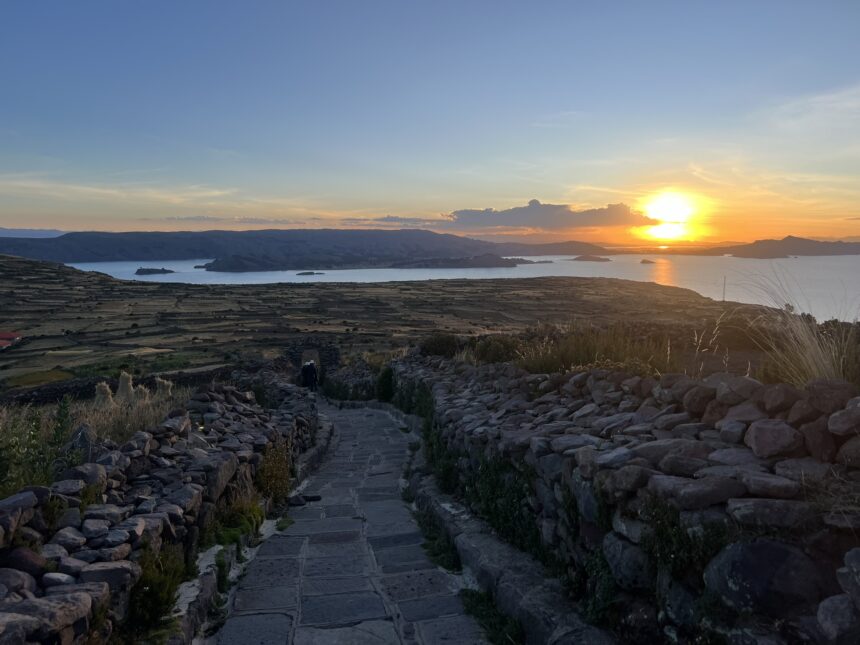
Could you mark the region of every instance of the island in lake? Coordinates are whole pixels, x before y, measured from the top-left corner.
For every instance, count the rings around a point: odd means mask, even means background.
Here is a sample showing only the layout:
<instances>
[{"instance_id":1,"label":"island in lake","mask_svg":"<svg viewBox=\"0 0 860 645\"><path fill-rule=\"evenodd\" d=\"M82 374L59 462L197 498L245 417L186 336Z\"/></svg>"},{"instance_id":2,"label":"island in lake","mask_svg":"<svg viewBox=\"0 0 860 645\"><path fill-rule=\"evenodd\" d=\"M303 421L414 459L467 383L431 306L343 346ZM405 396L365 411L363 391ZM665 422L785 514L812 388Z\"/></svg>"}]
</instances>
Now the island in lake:
<instances>
[{"instance_id":1,"label":"island in lake","mask_svg":"<svg viewBox=\"0 0 860 645\"><path fill-rule=\"evenodd\" d=\"M640 264L655 264L655 261L645 258L640 261Z\"/></svg>"},{"instance_id":2,"label":"island in lake","mask_svg":"<svg viewBox=\"0 0 860 645\"><path fill-rule=\"evenodd\" d=\"M609 258L592 255L582 255L575 258L570 258L569 261L594 262L609 262L612 260Z\"/></svg>"},{"instance_id":3,"label":"island in lake","mask_svg":"<svg viewBox=\"0 0 860 645\"><path fill-rule=\"evenodd\" d=\"M171 274L176 272L170 269L162 268L151 268L141 267L136 270L135 275L144 276L154 275L158 275Z\"/></svg>"},{"instance_id":4,"label":"island in lake","mask_svg":"<svg viewBox=\"0 0 860 645\"><path fill-rule=\"evenodd\" d=\"M324 275L325 273L324 272L306 271L302 271L295 274L298 276L307 276L320 275Z\"/></svg>"}]
</instances>

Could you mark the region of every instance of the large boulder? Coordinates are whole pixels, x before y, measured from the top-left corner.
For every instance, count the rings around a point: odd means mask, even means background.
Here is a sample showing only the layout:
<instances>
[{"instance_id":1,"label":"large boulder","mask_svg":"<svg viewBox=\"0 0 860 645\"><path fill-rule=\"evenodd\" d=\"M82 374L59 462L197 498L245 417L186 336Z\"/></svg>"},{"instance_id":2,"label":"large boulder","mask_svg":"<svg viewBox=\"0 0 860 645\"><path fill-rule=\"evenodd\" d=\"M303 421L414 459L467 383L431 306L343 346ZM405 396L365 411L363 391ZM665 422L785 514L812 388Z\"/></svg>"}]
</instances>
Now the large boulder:
<instances>
[{"instance_id":1,"label":"large boulder","mask_svg":"<svg viewBox=\"0 0 860 645\"><path fill-rule=\"evenodd\" d=\"M817 619L822 632L829 642L836 643L837 645L860 642L860 616L849 595L845 594L828 597L820 603L817 612Z\"/></svg>"},{"instance_id":2,"label":"large boulder","mask_svg":"<svg viewBox=\"0 0 860 645\"><path fill-rule=\"evenodd\" d=\"M91 564L83 568L80 575L80 580L85 583L96 582L104 582L108 584L112 592L128 589L136 583L141 574L141 568L137 563L126 561L102 562Z\"/></svg>"},{"instance_id":3,"label":"large boulder","mask_svg":"<svg viewBox=\"0 0 860 645\"><path fill-rule=\"evenodd\" d=\"M38 627L28 634L29 638L41 642L54 642L58 634L66 628L72 626L80 620L88 618L92 607L92 597L87 593L78 592L52 596L9 603L5 603L0 611L18 615L34 617L38 620Z\"/></svg>"},{"instance_id":4,"label":"large boulder","mask_svg":"<svg viewBox=\"0 0 860 645\"><path fill-rule=\"evenodd\" d=\"M803 436L795 429L784 421L776 419L764 419L753 422L747 431L744 438L744 443L751 448L756 456L765 459L775 456L796 453L803 445Z\"/></svg>"},{"instance_id":5,"label":"large boulder","mask_svg":"<svg viewBox=\"0 0 860 645\"><path fill-rule=\"evenodd\" d=\"M831 433L840 437L849 437L860 436L860 406L857 406L838 411L831 415L828 421L827 428Z\"/></svg>"},{"instance_id":6,"label":"large boulder","mask_svg":"<svg viewBox=\"0 0 860 645\"><path fill-rule=\"evenodd\" d=\"M860 435L850 439L842 445L837 454L836 459L837 463L854 468L860 468Z\"/></svg>"},{"instance_id":7,"label":"large boulder","mask_svg":"<svg viewBox=\"0 0 860 645\"><path fill-rule=\"evenodd\" d=\"M707 589L718 596L725 604L739 612L759 613L774 617L788 616L819 601L823 593L824 585L816 563L798 548L770 539L761 539L750 542L737 542L724 547L705 568L704 581Z\"/></svg>"},{"instance_id":8,"label":"large boulder","mask_svg":"<svg viewBox=\"0 0 860 645\"><path fill-rule=\"evenodd\" d=\"M767 386L762 399L765 410L770 414L775 414L789 410L803 395L798 389L788 384L781 383L773 385Z\"/></svg>"},{"instance_id":9,"label":"large boulder","mask_svg":"<svg viewBox=\"0 0 860 645\"><path fill-rule=\"evenodd\" d=\"M809 403L815 408L826 414L832 414L846 407L849 401L860 393L857 386L842 380L821 378L810 381L806 387Z\"/></svg>"},{"instance_id":10,"label":"large boulder","mask_svg":"<svg viewBox=\"0 0 860 645\"><path fill-rule=\"evenodd\" d=\"M836 443L833 436L828 430L828 422L827 417L822 416L817 419L808 423L802 424L799 429L803 437L805 447L809 454L817 460L825 462L831 462L835 459L837 451Z\"/></svg>"}]
</instances>

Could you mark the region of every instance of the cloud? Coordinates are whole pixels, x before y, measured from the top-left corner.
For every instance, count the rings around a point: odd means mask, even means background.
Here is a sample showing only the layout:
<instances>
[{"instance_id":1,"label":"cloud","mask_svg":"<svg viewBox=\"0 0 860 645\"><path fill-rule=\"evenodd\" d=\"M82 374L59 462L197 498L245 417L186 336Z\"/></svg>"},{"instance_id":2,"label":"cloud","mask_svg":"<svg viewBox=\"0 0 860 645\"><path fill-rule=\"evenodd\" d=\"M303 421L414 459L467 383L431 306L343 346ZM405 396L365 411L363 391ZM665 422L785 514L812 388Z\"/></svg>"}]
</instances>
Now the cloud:
<instances>
[{"instance_id":1,"label":"cloud","mask_svg":"<svg viewBox=\"0 0 860 645\"><path fill-rule=\"evenodd\" d=\"M786 129L798 129L809 130L830 129L841 126L852 127L860 124L860 84L859 84L820 94L805 96L788 101L779 106L774 112L776 125Z\"/></svg>"},{"instance_id":2,"label":"cloud","mask_svg":"<svg viewBox=\"0 0 860 645\"><path fill-rule=\"evenodd\" d=\"M344 226L360 226L376 228L436 228L449 222L449 219L433 218L426 218L388 215L380 217L346 217L339 220Z\"/></svg>"},{"instance_id":3,"label":"cloud","mask_svg":"<svg viewBox=\"0 0 860 645\"><path fill-rule=\"evenodd\" d=\"M180 222L198 222L200 223L213 222L248 224L275 224L294 223L284 218L251 217L243 216L221 216L199 215L190 215L188 216L170 216L162 218L150 218L150 221L156 220L160 220Z\"/></svg>"},{"instance_id":4,"label":"cloud","mask_svg":"<svg viewBox=\"0 0 860 645\"><path fill-rule=\"evenodd\" d=\"M197 184L171 187L156 187L136 184L126 185L107 185L74 183L55 180L51 178L28 173L0 174L0 194L20 195L34 195L66 200L82 200L143 201L175 205L182 205L191 203L216 201L234 195L237 191L231 188L225 189Z\"/></svg>"},{"instance_id":5,"label":"cloud","mask_svg":"<svg viewBox=\"0 0 860 645\"><path fill-rule=\"evenodd\" d=\"M860 217L848 217L847 220L854 221L860 221Z\"/></svg>"},{"instance_id":6,"label":"cloud","mask_svg":"<svg viewBox=\"0 0 860 645\"><path fill-rule=\"evenodd\" d=\"M534 198L527 205L500 210L490 208L481 210L473 209L453 211L444 227L465 230L488 228L523 228L549 230L564 230L578 228L626 227L652 225L653 221L622 203L610 204L605 207L585 210L574 210L568 205L544 204Z\"/></svg>"}]
</instances>

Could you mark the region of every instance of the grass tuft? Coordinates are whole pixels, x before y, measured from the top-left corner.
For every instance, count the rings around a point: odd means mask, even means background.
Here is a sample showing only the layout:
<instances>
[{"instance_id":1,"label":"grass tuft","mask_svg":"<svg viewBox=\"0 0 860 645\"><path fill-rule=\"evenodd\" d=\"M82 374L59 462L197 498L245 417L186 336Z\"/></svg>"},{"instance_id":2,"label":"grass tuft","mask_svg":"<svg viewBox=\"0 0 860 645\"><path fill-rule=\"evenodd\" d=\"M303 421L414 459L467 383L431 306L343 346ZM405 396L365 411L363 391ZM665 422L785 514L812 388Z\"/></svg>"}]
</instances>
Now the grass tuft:
<instances>
[{"instance_id":1,"label":"grass tuft","mask_svg":"<svg viewBox=\"0 0 860 645\"><path fill-rule=\"evenodd\" d=\"M525 633L518 621L500 612L496 606L492 597L489 593L468 589L464 589L459 592L466 612L474 617L484 630L488 640L495 645L517 645L525 643Z\"/></svg>"}]
</instances>

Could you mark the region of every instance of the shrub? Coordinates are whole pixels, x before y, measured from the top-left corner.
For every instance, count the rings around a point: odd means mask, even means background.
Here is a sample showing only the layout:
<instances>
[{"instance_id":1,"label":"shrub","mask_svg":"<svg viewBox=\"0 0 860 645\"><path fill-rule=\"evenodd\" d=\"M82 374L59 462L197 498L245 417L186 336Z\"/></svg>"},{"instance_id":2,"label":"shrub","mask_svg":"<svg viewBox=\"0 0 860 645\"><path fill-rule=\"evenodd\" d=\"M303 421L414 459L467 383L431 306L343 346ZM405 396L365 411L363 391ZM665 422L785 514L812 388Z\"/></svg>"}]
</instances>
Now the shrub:
<instances>
[{"instance_id":1,"label":"shrub","mask_svg":"<svg viewBox=\"0 0 860 645\"><path fill-rule=\"evenodd\" d=\"M435 516L430 511L418 511L414 515L425 538L423 546L429 557L434 563L450 571L460 571L462 566L459 556L453 541Z\"/></svg>"},{"instance_id":2,"label":"shrub","mask_svg":"<svg viewBox=\"0 0 860 645\"><path fill-rule=\"evenodd\" d=\"M480 515L507 541L520 549L528 552L546 562L548 555L542 545L537 523L532 513L526 510L528 497L533 493L528 477L501 459L482 459L475 473L467 483L465 489L465 496L470 505Z\"/></svg>"},{"instance_id":3,"label":"shrub","mask_svg":"<svg viewBox=\"0 0 860 645\"><path fill-rule=\"evenodd\" d=\"M291 446L289 440L277 434L274 442L267 446L263 454L263 459L257 472L256 481L258 489L277 506L285 504L289 497L291 489L291 473L292 469L291 452Z\"/></svg>"},{"instance_id":4,"label":"shrub","mask_svg":"<svg viewBox=\"0 0 860 645\"><path fill-rule=\"evenodd\" d=\"M224 549L221 549L216 555L215 559L216 571L216 582L217 588L220 593L225 593L229 588L229 568Z\"/></svg>"},{"instance_id":5,"label":"shrub","mask_svg":"<svg viewBox=\"0 0 860 645\"><path fill-rule=\"evenodd\" d=\"M422 354L427 355L442 356L448 358L452 358L456 355L460 348L460 343L456 335L448 333L434 333L427 337L421 342L419 347Z\"/></svg>"},{"instance_id":6,"label":"shrub","mask_svg":"<svg viewBox=\"0 0 860 645\"><path fill-rule=\"evenodd\" d=\"M683 370L683 366L673 353L668 338L657 338L652 335L639 333L631 326L620 324L601 327L572 324L564 328L541 328L530 333L520 345L518 364L524 369L533 373L548 373L568 371L575 368L607 367L645 375Z\"/></svg>"},{"instance_id":7,"label":"shrub","mask_svg":"<svg viewBox=\"0 0 860 645\"><path fill-rule=\"evenodd\" d=\"M691 533L680 525L680 515L678 509L664 501L653 496L648 499L644 511L645 518L652 530L643 537L642 546L653 563L668 570L677 579L691 578L699 580L706 565L730 540L729 529L720 525L704 524L698 531Z\"/></svg>"},{"instance_id":8,"label":"shrub","mask_svg":"<svg viewBox=\"0 0 860 645\"><path fill-rule=\"evenodd\" d=\"M499 334L486 337L479 340L476 345L474 351L477 360L482 363L497 363L513 361L519 357L520 344L520 340L510 335Z\"/></svg>"},{"instance_id":9,"label":"shrub","mask_svg":"<svg viewBox=\"0 0 860 645\"><path fill-rule=\"evenodd\" d=\"M378 400L384 402L389 402L393 399L395 390L394 374L393 370L390 366L386 366L381 371L377 380L376 389L376 395Z\"/></svg>"},{"instance_id":10,"label":"shrub","mask_svg":"<svg viewBox=\"0 0 860 645\"><path fill-rule=\"evenodd\" d=\"M586 558L584 565L586 595L583 601L583 616L590 622L600 624L609 622L618 599L616 584L609 566L602 551L598 548Z\"/></svg>"},{"instance_id":11,"label":"shrub","mask_svg":"<svg viewBox=\"0 0 860 645\"><path fill-rule=\"evenodd\" d=\"M57 473L77 462L78 455L63 453L63 446L69 439L74 425L70 399L65 398L54 408L12 407L0 409L0 496L10 495L25 485L48 485Z\"/></svg>"},{"instance_id":12,"label":"shrub","mask_svg":"<svg viewBox=\"0 0 860 645\"><path fill-rule=\"evenodd\" d=\"M141 577L131 591L127 621L124 625L124 630L137 639L141 633L156 629L162 624L173 608L179 586L185 578L187 569L181 545L165 544L158 553L148 548L144 550L138 563L141 567Z\"/></svg>"},{"instance_id":13,"label":"shrub","mask_svg":"<svg viewBox=\"0 0 860 645\"><path fill-rule=\"evenodd\" d=\"M525 635L522 627L517 620L501 613L496 606L491 595L488 593L470 589L462 589L460 594L466 613L473 616L485 631L488 640L495 645L516 645L525 643Z\"/></svg>"}]
</instances>

